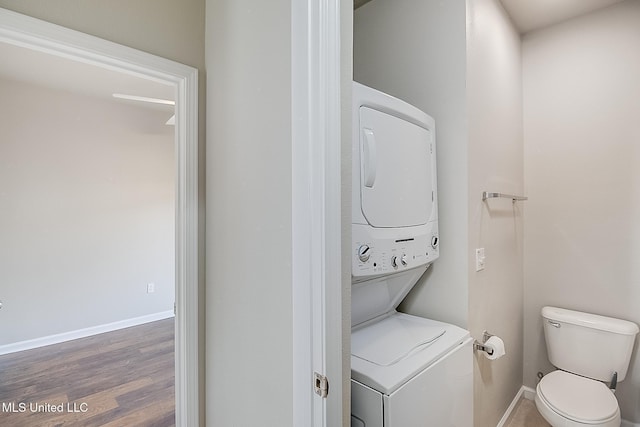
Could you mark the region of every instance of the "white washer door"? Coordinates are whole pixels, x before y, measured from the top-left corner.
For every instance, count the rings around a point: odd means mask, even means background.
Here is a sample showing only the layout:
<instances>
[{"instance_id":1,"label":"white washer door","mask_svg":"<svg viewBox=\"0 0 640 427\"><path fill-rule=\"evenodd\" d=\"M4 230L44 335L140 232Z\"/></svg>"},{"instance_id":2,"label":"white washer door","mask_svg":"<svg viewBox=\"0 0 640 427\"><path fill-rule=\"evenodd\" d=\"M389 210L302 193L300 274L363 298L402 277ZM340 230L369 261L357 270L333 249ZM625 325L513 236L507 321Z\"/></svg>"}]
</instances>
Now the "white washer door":
<instances>
[{"instance_id":1,"label":"white washer door","mask_svg":"<svg viewBox=\"0 0 640 427\"><path fill-rule=\"evenodd\" d=\"M434 161L432 153L432 135L431 131L402 119L362 105L360 112L361 191L362 211L369 224L375 227L402 227L426 224L432 217L434 192L433 183Z\"/></svg>"},{"instance_id":2,"label":"white washer door","mask_svg":"<svg viewBox=\"0 0 640 427\"><path fill-rule=\"evenodd\" d=\"M421 317L393 315L384 319L352 332L351 336L352 348L352 355L376 365L384 367L393 365L419 350L424 350L444 335L446 331L445 327L438 325L426 325Z\"/></svg>"}]
</instances>

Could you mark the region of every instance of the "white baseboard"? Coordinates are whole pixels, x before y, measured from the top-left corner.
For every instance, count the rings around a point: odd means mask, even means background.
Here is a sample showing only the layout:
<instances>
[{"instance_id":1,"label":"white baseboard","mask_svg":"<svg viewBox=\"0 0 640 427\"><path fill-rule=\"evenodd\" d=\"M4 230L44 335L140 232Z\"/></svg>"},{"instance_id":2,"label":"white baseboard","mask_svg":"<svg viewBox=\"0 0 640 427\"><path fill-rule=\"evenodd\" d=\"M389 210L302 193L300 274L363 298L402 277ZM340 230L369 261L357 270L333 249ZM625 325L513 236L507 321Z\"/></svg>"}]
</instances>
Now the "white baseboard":
<instances>
[{"instance_id":1,"label":"white baseboard","mask_svg":"<svg viewBox=\"0 0 640 427\"><path fill-rule=\"evenodd\" d=\"M501 419L496 427L503 427L506 423L508 419L521 397L523 397L529 400L533 400L535 396L535 390L529 387L523 385L517 393Z\"/></svg>"},{"instance_id":2,"label":"white baseboard","mask_svg":"<svg viewBox=\"0 0 640 427\"><path fill-rule=\"evenodd\" d=\"M525 387L523 386L522 386L515 396L507 409L497 425L497 427L503 427L506 423L509 417L513 411L518 402L523 395Z\"/></svg>"},{"instance_id":3,"label":"white baseboard","mask_svg":"<svg viewBox=\"0 0 640 427\"><path fill-rule=\"evenodd\" d=\"M0 346L0 355L42 347L99 334L113 331L169 318L174 316L173 310L166 311L138 317L77 330L14 343L4 345Z\"/></svg>"},{"instance_id":4,"label":"white baseboard","mask_svg":"<svg viewBox=\"0 0 640 427\"><path fill-rule=\"evenodd\" d=\"M522 387L523 393L523 397L529 400L533 400L535 399L536 391L535 389L525 386Z\"/></svg>"}]
</instances>

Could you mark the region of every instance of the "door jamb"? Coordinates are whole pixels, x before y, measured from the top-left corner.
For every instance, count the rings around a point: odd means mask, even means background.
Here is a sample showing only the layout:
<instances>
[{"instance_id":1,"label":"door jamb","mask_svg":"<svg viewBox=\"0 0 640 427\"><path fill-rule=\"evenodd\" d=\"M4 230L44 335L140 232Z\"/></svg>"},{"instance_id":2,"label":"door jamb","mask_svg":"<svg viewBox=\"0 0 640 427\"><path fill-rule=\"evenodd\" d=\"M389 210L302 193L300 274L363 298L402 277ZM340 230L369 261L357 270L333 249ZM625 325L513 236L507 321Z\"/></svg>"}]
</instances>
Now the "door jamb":
<instances>
[{"instance_id":1,"label":"door jamb","mask_svg":"<svg viewBox=\"0 0 640 427\"><path fill-rule=\"evenodd\" d=\"M342 367L343 323L342 313L341 212L341 50L341 0L308 0L292 2L292 180L293 360L293 425L320 427L343 425L343 371ZM329 393L324 397L315 393L313 384L315 372L329 380Z\"/></svg>"}]
</instances>

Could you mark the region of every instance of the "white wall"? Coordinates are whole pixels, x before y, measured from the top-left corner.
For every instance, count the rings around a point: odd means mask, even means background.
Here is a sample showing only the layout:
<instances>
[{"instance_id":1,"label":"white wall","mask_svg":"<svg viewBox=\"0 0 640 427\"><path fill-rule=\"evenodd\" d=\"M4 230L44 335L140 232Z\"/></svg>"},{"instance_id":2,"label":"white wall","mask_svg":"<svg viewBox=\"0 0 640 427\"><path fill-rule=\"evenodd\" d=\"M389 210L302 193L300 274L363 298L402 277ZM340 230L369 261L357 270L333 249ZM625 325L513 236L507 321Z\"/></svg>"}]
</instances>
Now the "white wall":
<instances>
[{"instance_id":1,"label":"white wall","mask_svg":"<svg viewBox=\"0 0 640 427\"><path fill-rule=\"evenodd\" d=\"M466 104L465 79L466 68L465 43L465 1L374 0L355 10L354 18L354 80L405 100L431 115L436 121L439 205L440 257L430 268L399 308L403 311L467 327L468 314L467 235L467 193L468 189Z\"/></svg>"},{"instance_id":2,"label":"white wall","mask_svg":"<svg viewBox=\"0 0 640 427\"><path fill-rule=\"evenodd\" d=\"M0 296L4 302L0 334L0 346L172 310L174 299L174 158L173 128L164 125L168 113L129 106L12 81L0 80L0 115L3 119L0 134L0 267L2 274ZM156 293L146 294L146 284L155 283Z\"/></svg>"},{"instance_id":3,"label":"white wall","mask_svg":"<svg viewBox=\"0 0 640 427\"><path fill-rule=\"evenodd\" d=\"M473 336L480 339L484 330L499 336L504 340L507 354L499 360L489 361L478 351L475 358L474 389L474 423L475 427L496 426L522 385L523 343L522 333L523 293L523 227L522 214L527 208L526 202L512 203L511 199L492 199L482 203L482 191L523 194L522 83L520 37L498 0L475 0L467 2L467 78L469 153L469 193L468 197L469 221L468 247L469 303L469 328ZM475 272L475 248L485 248L485 271Z\"/></svg>"},{"instance_id":4,"label":"white wall","mask_svg":"<svg viewBox=\"0 0 640 427\"><path fill-rule=\"evenodd\" d=\"M541 306L552 305L627 319L640 324L640 225L640 128L638 124L640 107L640 2L631 0L604 10L525 35L523 43L525 160L526 191L530 198L525 210L525 324L524 381L527 386L536 386L536 372L553 370L546 357L540 312ZM630 373L616 395L620 402L623 418L638 423L640 418L640 355L636 345Z\"/></svg>"},{"instance_id":5,"label":"white wall","mask_svg":"<svg viewBox=\"0 0 640 427\"><path fill-rule=\"evenodd\" d=\"M206 371L206 406L207 426L292 426L292 329L291 228L292 167L291 155L291 1L207 1L206 65L209 71L207 81L207 203L206 262L207 266Z\"/></svg>"}]
</instances>

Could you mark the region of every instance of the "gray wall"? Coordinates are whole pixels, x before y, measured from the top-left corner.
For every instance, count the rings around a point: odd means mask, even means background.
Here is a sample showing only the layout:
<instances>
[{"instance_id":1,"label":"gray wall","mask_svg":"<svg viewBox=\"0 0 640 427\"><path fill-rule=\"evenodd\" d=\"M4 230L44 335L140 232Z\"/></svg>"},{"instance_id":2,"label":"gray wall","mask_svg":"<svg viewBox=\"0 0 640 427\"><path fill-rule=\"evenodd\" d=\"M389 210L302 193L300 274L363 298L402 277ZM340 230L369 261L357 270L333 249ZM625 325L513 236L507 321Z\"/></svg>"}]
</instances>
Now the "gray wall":
<instances>
[{"instance_id":1,"label":"gray wall","mask_svg":"<svg viewBox=\"0 0 640 427\"><path fill-rule=\"evenodd\" d=\"M0 117L4 118L0 132L0 258L3 307L0 346L172 310L174 299L174 129L164 124L170 113L136 107L13 81L0 80ZM147 294L146 285L151 282L155 284L156 292Z\"/></svg>"},{"instance_id":2,"label":"gray wall","mask_svg":"<svg viewBox=\"0 0 640 427\"><path fill-rule=\"evenodd\" d=\"M467 42L467 87L469 139L469 193L468 197L469 233L468 237L469 279L469 329L474 337L481 338L484 330L501 337L505 343L507 354L499 360L489 361L478 351L475 358L474 389L475 427L496 426L522 385L523 345L522 331L523 295L523 213L527 207L526 202L512 203L511 199L492 199L482 203L481 196L483 191L523 194L522 80L520 38L498 0L475 0L468 1ZM485 248L485 270L475 272L475 248Z\"/></svg>"},{"instance_id":3,"label":"gray wall","mask_svg":"<svg viewBox=\"0 0 640 427\"><path fill-rule=\"evenodd\" d=\"M525 167L526 191L530 197L525 210L525 329L524 384L531 387L536 385L536 371L548 372L553 369L547 360L540 313L541 306L551 305L627 319L640 324L640 229L637 224L640 213L640 133L638 125L640 100L640 2L633 0L545 29L527 34L523 40ZM640 359L637 342L628 378L620 384L617 394L624 419L640 424Z\"/></svg>"},{"instance_id":4,"label":"gray wall","mask_svg":"<svg viewBox=\"0 0 640 427\"><path fill-rule=\"evenodd\" d=\"M207 265L206 396L207 424L214 426L292 426L292 356L293 352L292 329L291 228L292 161L291 157L291 1L214 1L207 1L206 62L209 71L207 103L207 208L206 261Z\"/></svg>"}]
</instances>

